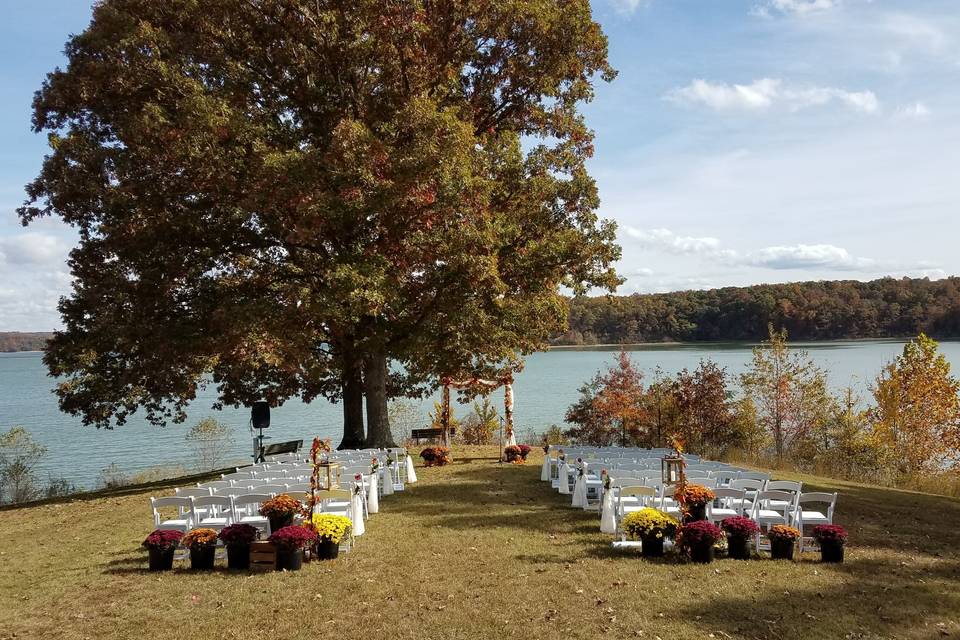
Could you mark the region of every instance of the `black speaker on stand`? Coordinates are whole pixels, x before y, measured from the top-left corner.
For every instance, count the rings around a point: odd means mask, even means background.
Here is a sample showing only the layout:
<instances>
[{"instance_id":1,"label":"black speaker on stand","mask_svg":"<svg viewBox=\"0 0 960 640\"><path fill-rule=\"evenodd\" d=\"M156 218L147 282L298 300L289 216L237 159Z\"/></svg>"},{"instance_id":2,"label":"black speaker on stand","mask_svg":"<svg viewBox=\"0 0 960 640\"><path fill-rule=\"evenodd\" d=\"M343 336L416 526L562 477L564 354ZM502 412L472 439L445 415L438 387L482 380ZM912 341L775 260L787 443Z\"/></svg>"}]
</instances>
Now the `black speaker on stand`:
<instances>
[{"instance_id":1,"label":"black speaker on stand","mask_svg":"<svg viewBox=\"0 0 960 640\"><path fill-rule=\"evenodd\" d=\"M251 429L258 429L258 435L254 437L254 464L264 462L264 450L263 441L265 437L262 430L270 426L270 404L264 401L253 402L251 409Z\"/></svg>"}]
</instances>

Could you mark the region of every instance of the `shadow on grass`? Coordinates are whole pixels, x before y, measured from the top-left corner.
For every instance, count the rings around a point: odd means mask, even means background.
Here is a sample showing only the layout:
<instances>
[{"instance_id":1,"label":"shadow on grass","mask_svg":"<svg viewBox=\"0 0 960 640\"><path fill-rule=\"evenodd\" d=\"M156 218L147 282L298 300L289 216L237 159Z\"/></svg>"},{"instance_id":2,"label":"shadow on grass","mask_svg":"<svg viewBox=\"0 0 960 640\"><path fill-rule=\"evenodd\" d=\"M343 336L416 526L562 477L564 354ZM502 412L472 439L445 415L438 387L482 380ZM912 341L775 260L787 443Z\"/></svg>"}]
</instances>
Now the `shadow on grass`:
<instances>
[{"instance_id":1,"label":"shadow on grass","mask_svg":"<svg viewBox=\"0 0 960 640\"><path fill-rule=\"evenodd\" d=\"M833 572L843 574L843 582L812 586L800 586L800 580L788 590L723 592L693 605L678 607L669 615L679 621L699 620L706 632L722 632L732 637L811 638L885 638L905 634L911 637L937 637L958 629L957 613L960 609L960 590L948 587L960 573L959 563L936 562L932 571L923 572L924 579L900 570L895 563L864 560L831 566L806 563L821 582L830 582Z\"/></svg>"}]
</instances>

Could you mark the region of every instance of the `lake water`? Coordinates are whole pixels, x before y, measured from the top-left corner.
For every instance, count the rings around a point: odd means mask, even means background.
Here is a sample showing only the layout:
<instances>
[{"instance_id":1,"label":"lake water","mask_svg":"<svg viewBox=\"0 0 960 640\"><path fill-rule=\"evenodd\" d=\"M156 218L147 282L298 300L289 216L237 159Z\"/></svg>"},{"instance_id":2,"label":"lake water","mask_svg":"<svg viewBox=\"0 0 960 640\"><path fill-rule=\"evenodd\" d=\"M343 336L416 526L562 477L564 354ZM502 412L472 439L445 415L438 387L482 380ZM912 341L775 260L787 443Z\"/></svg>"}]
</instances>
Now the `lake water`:
<instances>
[{"instance_id":1,"label":"lake water","mask_svg":"<svg viewBox=\"0 0 960 640\"><path fill-rule=\"evenodd\" d=\"M192 451L184 436L190 425L209 414L231 427L233 436L229 460L238 464L248 461L252 447L248 410L228 408L218 413L209 409L214 400L212 389L201 393L190 408L187 423L159 428L149 426L136 414L125 425L109 431L82 426L79 420L59 412L53 391L54 381L48 377L39 353L0 354L0 432L20 424L49 450L40 468L40 477L61 476L84 488L96 485L101 469L112 463L131 473L159 465L181 465L191 468ZM515 420L518 430L541 430L552 424L561 424L567 407L577 398L579 386L613 361L616 348L557 349L530 356L515 382ZM866 400L869 388L884 364L901 351L903 341L885 340L793 344L794 348L805 348L816 362L828 370L832 387L855 386ZM743 371L751 358L751 344L705 343L701 344L641 346L629 348L635 364L650 377L658 365L667 374L696 366L700 360L709 357L735 375ZM320 400L308 405L294 400L272 411L272 425L266 432L274 441L329 436L336 445L342 432L341 407ZM955 368L960 368L960 342L943 342L940 348ZM425 420L433 399L420 403L420 410ZM502 408L502 390L491 396L493 403ZM469 409L455 404L454 415L463 416Z\"/></svg>"}]
</instances>

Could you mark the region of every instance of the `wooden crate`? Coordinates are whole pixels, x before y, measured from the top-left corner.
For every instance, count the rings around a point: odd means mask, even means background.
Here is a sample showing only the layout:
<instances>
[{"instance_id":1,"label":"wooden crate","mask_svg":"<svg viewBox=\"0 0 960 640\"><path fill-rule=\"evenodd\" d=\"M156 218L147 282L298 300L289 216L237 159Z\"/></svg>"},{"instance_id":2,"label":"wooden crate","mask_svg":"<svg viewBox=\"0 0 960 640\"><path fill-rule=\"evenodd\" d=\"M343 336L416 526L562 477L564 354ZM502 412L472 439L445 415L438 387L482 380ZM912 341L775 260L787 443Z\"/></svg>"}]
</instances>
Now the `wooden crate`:
<instances>
[{"instance_id":1,"label":"wooden crate","mask_svg":"<svg viewBox=\"0 0 960 640\"><path fill-rule=\"evenodd\" d=\"M250 547L250 563L251 569L259 569L274 570L276 567L276 550L272 543L265 541L254 541Z\"/></svg>"}]
</instances>

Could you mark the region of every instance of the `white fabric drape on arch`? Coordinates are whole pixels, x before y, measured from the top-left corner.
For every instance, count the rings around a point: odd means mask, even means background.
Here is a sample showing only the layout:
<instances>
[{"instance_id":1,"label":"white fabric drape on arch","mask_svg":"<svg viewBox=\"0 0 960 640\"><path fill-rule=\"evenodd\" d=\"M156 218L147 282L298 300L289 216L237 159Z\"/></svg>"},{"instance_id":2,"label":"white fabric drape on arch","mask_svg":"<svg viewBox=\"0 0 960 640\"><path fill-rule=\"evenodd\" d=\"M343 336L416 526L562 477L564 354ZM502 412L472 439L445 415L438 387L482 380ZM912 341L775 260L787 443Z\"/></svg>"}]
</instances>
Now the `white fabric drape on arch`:
<instances>
[{"instance_id":1,"label":"white fabric drape on arch","mask_svg":"<svg viewBox=\"0 0 960 640\"><path fill-rule=\"evenodd\" d=\"M549 445L547 451L545 454L541 472L541 481L550 481L550 474L551 458L550 456Z\"/></svg>"}]
</instances>

